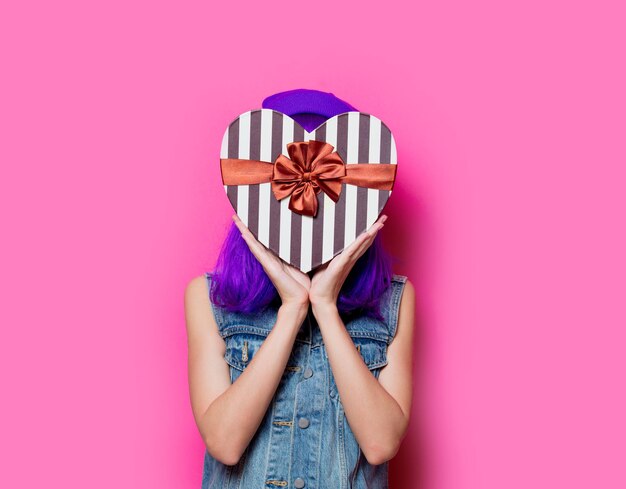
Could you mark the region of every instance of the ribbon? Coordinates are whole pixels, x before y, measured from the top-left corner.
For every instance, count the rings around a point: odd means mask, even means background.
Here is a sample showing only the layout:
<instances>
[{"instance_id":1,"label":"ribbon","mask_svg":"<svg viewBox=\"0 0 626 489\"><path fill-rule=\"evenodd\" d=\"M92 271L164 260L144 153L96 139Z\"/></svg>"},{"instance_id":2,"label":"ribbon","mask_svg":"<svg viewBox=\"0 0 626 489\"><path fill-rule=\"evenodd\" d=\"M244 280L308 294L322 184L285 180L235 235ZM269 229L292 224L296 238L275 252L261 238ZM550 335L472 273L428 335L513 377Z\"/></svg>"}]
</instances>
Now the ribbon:
<instances>
[{"instance_id":1,"label":"ribbon","mask_svg":"<svg viewBox=\"0 0 626 489\"><path fill-rule=\"evenodd\" d=\"M334 147L326 142L312 140L307 142L294 142L287 145L288 157L281 153L273 163L257 160L226 158L220 159L223 185L241 185L271 182L273 194L278 201L290 195L289 209L296 213L313 217L317 215L317 194L322 191L336 203L339 199L343 183L381 190L391 190L396 176L397 164L375 164L365 163L345 164L339 154L333 151Z\"/></svg>"}]
</instances>

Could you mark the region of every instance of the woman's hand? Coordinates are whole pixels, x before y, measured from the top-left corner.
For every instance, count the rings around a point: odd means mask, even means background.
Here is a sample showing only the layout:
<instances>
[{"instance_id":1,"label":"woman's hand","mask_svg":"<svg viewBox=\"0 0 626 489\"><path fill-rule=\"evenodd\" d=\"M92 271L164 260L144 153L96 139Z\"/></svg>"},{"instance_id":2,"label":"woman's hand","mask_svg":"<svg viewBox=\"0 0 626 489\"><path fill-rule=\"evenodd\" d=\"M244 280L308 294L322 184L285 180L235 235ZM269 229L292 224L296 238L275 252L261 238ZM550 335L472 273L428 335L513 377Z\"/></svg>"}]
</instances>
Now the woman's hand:
<instances>
[{"instance_id":1,"label":"woman's hand","mask_svg":"<svg viewBox=\"0 0 626 489\"><path fill-rule=\"evenodd\" d=\"M307 274L287 263L271 251L255 238L251 231L246 227L237 214L233 214L232 218L238 228L251 251L261 264L280 295L283 305L308 306L309 300L309 289L311 285L311 279Z\"/></svg>"},{"instance_id":2,"label":"woman's hand","mask_svg":"<svg viewBox=\"0 0 626 489\"><path fill-rule=\"evenodd\" d=\"M383 226L387 218L387 215L382 215L369 229L365 231L351 244L329 262L317 269L311 280L311 285L309 289L309 299L312 305L329 305L336 306L339 293L349 273L356 262L363 254L372 243L378 232Z\"/></svg>"}]
</instances>

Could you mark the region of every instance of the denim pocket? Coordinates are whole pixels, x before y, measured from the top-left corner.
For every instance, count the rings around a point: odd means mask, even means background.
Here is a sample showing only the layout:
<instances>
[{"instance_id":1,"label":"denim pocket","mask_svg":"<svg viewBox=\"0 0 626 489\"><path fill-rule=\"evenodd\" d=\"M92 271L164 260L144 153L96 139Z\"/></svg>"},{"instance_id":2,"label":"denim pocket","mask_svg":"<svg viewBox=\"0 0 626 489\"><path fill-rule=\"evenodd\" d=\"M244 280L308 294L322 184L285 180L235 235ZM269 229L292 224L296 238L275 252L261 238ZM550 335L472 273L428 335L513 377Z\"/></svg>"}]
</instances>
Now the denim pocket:
<instances>
[{"instance_id":1,"label":"denim pocket","mask_svg":"<svg viewBox=\"0 0 626 489\"><path fill-rule=\"evenodd\" d=\"M266 336L248 332L237 332L224 337L226 348L224 356L225 361L229 364L231 372L231 383L234 382L248 365L265 340Z\"/></svg>"},{"instance_id":2,"label":"denim pocket","mask_svg":"<svg viewBox=\"0 0 626 489\"><path fill-rule=\"evenodd\" d=\"M355 347L360 354L364 362L373 375L377 378L380 371L388 362L387 357L387 342L380 339L376 339L369 337L362 337L358 336L351 336L354 343ZM328 381L329 389L329 394L333 399L339 396L333 373L329 362L327 362Z\"/></svg>"}]
</instances>

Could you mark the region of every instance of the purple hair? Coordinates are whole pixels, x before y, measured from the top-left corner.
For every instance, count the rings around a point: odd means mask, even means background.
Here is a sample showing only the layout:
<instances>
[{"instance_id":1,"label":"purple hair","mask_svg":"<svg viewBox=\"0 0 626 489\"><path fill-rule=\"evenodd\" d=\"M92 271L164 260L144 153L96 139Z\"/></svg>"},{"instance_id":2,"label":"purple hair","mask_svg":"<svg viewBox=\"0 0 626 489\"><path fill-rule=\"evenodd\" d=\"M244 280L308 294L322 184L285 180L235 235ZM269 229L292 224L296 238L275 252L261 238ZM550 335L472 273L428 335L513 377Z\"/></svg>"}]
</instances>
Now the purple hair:
<instances>
[{"instance_id":1,"label":"purple hair","mask_svg":"<svg viewBox=\"0 0 626 489\"><path fill-rule=\"evenodd\" d=\"M250 249L233 221L223 243L212 275L211 300L214 304L232 312L253 313L261 311L268 307L278 307L281 302L277 290ZM391 285L393 257L386 252L382 244L382 237L379 233L370 246L354 265L339 294L338 307L341 316L345 319L355 316L361 315L383 320L380 310L380 300L384 292ZM297 89L273 95L263 100L263 108L270 108L285 113L301 124L306 130L311 131L325 120L335 115L356 109L332 94L315 90ZM314 274L314 269L309 275Z\"/></svg>"}]
</instances>

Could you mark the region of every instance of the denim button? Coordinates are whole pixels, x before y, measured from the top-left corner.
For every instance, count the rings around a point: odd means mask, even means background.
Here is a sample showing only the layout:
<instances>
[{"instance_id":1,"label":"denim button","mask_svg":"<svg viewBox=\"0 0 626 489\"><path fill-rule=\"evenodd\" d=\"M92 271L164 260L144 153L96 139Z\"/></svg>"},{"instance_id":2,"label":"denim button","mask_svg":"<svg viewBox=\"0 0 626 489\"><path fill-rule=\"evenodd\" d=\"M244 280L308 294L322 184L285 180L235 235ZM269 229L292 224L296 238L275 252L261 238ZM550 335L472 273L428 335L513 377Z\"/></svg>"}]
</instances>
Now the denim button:
<instances>
[{"instance_id":1,"label":"denim button","mask_svg":"<svg viewBox=\"0 0 626 489\"><path fill-rule=\"evenodd\" d=\"M307 367L304 372L304 377L308 379L309 378L313 375L313 370L309 367Z\"/></svg>"},{"instance_id":2,"label":"denim button","mask_svg":"<svg viewBox=\"0 0 626 489\"><path fill-rule=\"evenodd\" d=\"M299 489L304 487L305 485L305 483L303 479L301 478L296 478L294 481L294 487Z\"/></svg>"},{"instance_id":3,"label":"denim button","mask_svg":"<svg viewBox=\"0 0 626 489\"><path fill-rule=\"evenodd\" d=\"M300 418L298 424L300 428L307 428L309 425L309 420L306 418Z\"/></svg>"}]
</instances>

